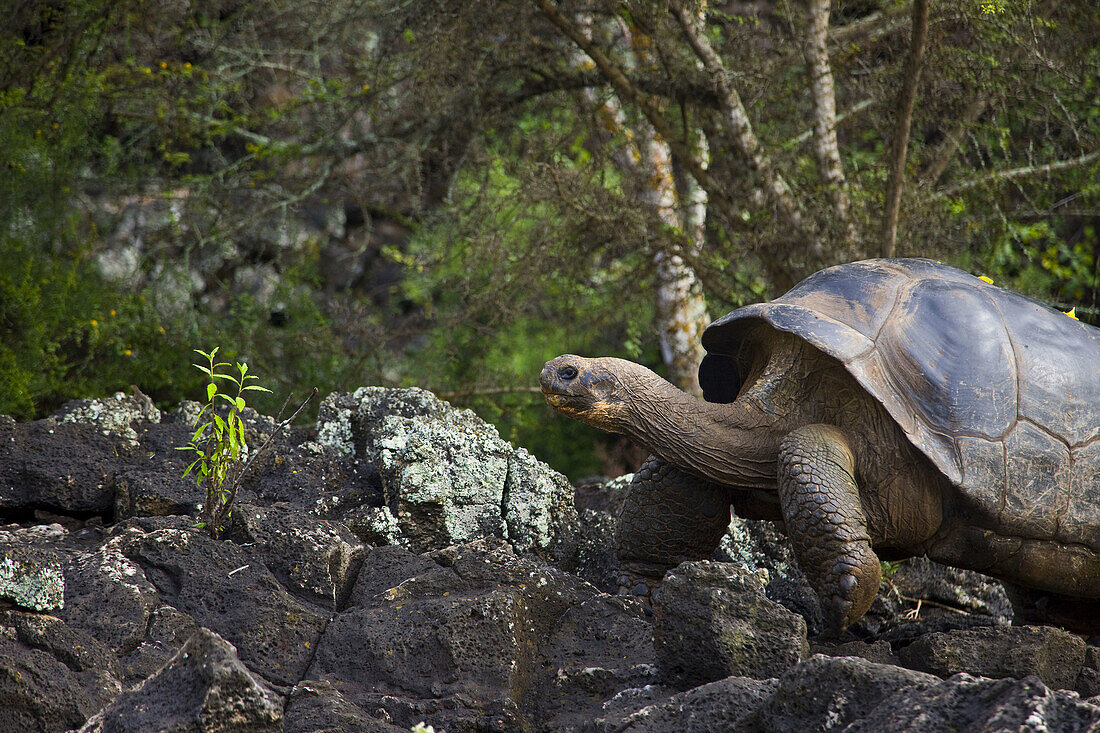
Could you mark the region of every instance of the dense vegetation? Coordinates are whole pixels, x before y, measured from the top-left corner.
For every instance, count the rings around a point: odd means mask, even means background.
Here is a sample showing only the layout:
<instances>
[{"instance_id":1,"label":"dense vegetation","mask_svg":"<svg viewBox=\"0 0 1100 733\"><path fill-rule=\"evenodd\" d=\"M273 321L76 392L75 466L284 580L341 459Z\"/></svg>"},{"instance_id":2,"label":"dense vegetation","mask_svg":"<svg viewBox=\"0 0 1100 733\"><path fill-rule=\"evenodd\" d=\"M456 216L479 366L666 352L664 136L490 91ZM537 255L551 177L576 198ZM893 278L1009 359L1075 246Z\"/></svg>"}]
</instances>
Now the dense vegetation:
<instances>
[{"instance_id":1,"label":"dense vegetation","mask_svg":"<svg viewBox=\"0 0 1100 733\"><path fill-rule=\"evenodd\" d=\"M660 367L663 355L655 331L661 255L676 254L694 278L712 314L772 295L820 266L887 252L880 233L892 186L901 192L895 253L942 258L1097 321L1100 178L1100 19L1089 1L935 3L922 21L920 3L850 0L829 4L779 2L712 4L605 2L516 3L228 0L198 4L17 1L0 39L0 411L24 419L45 414L65 400L136 386L164 405L201 395L202 376L190 366L192 349L220 345L227 360L248 361L276 393L257 397L257 408L274 413L289 391L350 389L363 384L420 385L475 409L515 440L574 476L626 466L619 444L552 418L534 389L541 362L563 351L618 354ZM668 143L675 188L685 201L695 178L707 204L698 239L645 195L649 181L637 159ZM815 121L821 119L811 31L828 25L820 40L835 83L836 156L816 145ZM757 149L736 132L730 89L743 101ZM915 94L911 120L904 120L906 81ZM771 185L776 176L787 186L787 199Z\"/></svg>"}]
</instances>

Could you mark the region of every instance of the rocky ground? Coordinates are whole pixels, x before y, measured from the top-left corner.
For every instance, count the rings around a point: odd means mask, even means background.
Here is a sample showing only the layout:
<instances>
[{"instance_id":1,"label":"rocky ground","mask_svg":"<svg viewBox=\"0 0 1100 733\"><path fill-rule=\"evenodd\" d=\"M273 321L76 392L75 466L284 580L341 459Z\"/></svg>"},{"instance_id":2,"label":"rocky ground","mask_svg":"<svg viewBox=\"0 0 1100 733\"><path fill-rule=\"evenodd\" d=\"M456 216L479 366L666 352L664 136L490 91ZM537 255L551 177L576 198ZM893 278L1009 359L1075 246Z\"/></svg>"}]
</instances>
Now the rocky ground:
<instances>
[{"instance_id":1,"label":"rocky ground","mask_svg":"<svg viewBox=\"0 0 1100 733\"><path fill-rule=\"evenodd\" d=\"M26 424L0 416L0 730L7 731L407 731L421 721L441 731L663 731L1100 730L1100 646L1053 626L1015 626L1004 588L987 578L917 560L897 564L869 615L838 641L818 640L819 611L782 538L769 525L737 521L712 562L683 564L669 575L650 608L638 599L611 595L615 570L609 537L622 481L573 489L563 477L498 437L494 428L420 390L363 389L326 398L316 427L282 434L245 481L226 538L214 541L192 527L201 495L191 479L181 478L193 404L163 415L140 395L74 402L51 418ZM247 420L254 447L275 429L274 420L252 413Z\"/></svg>"}]
</instances>

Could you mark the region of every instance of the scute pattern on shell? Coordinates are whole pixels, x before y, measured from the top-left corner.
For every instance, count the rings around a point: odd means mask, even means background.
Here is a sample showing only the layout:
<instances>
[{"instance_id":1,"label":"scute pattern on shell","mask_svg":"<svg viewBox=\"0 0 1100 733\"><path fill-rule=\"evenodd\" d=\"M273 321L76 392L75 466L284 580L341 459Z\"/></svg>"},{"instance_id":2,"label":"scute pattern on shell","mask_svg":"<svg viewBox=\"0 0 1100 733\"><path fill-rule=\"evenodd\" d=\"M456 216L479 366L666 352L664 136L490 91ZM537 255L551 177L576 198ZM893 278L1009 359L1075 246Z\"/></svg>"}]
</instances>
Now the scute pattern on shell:
<instances>
[{"instance_id":1,"label":"scute pattern on shell","mask_svg":"<svg viewBox=\"0 0 1100 733\"><path fill-rule=\"evenodd\" d=\"M730 390L718 381L734 378L716 364L746 368L749 352L760 345L747 339L760 322L796 335L840 361L867 391L881 403L907 436L960 491L967 503L1000 531L1014 536L1081 544L1100 551L1100 331L1026 297L991 285L962 271L933 260L869 260L833 267L812 275L779 299L736 310L709 326L702 339L708 354L700 374L705 394L721 394Z\"/></svg>"}]
</instances>

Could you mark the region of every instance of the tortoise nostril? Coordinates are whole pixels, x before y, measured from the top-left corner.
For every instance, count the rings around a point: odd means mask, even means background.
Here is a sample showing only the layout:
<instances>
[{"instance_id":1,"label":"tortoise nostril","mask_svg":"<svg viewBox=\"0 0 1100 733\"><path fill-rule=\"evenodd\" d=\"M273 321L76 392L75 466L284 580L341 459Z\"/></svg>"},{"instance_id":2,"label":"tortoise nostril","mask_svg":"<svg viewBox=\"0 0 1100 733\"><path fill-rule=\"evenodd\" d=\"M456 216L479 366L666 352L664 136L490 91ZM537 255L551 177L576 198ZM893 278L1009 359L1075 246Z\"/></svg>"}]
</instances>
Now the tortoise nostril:
<instances>
[{"instance_id":1,"label":"tortoise nostril","mask_svg":"<svg viewBox=\"0 0 1100 733\"><path fill-rule=\"evenodd\" d=\"M564 380L571 380L577 377L578 373L577 368L571 365L566 365L559 368L558 373L559 377Z\"/></svg>"}]
</instances>

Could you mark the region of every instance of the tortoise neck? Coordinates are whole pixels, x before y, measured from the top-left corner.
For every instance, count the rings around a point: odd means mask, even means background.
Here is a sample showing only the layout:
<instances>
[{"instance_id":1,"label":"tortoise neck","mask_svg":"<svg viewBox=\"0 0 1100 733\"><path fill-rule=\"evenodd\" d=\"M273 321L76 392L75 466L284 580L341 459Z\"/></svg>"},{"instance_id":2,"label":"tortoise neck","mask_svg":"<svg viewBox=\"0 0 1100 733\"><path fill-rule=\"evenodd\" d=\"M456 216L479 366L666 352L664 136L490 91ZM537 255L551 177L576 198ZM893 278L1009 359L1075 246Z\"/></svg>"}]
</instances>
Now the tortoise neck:
<instances>
[{"instance_id":1,"label":"tortoise neck","mask_svg":"<svg viewBox=\"0 0 1100 733\"><path fill-rule=\"evenodd\" d=\"M649 386L634 398L640 409L634 414L647 416L634 422L629 437L673 465L700 477L723 485L747 488L775 488L778 465L776 461L779 439L774 428L776 419L743 397L730 404L710 403L688 394L661 380L661 384Z\"/></svg>"}]
</instances>

